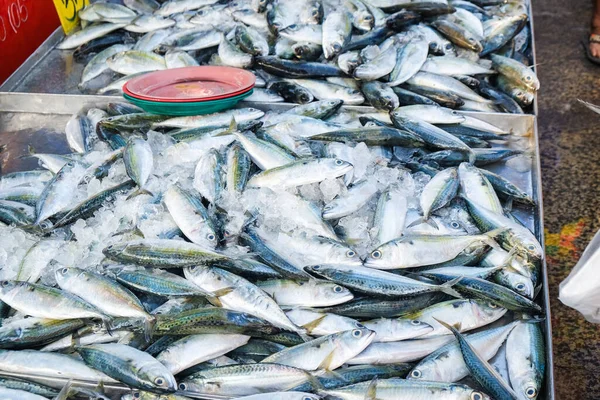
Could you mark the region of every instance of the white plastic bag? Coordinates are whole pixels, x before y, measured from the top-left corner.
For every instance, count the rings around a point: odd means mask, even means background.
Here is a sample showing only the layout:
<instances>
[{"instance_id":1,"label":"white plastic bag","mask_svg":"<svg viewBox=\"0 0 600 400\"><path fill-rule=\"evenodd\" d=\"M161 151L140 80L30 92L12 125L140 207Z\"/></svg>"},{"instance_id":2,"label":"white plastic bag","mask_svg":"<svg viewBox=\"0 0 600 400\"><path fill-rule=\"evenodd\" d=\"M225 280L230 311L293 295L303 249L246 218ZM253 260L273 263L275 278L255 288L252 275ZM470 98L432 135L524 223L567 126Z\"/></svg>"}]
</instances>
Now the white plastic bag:
<instances>
[{"instance_id":1,"label":"white plastic bag","mask_svg":"<svg viewBox=\"0 0 600 400\"><path fill-rule=\"evenodd\" d=\"M582 256L569 275L559 286L559 298L562 303L579 311L589 322L600 323L600 232L599 230L585 250Z\"/></svg>"}]
</instances>

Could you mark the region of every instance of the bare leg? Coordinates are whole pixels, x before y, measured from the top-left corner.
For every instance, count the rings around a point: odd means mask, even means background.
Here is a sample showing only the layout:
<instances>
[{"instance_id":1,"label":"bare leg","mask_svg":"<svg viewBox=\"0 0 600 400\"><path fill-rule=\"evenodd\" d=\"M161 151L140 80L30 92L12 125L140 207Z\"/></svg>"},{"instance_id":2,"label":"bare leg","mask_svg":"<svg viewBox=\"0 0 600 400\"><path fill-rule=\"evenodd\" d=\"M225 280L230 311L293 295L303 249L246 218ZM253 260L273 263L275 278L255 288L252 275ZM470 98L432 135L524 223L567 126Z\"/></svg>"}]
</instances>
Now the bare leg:
<instances>
[{"instance_id":1,"label":"bare leg","mask_svg":"<svg viewBox=\"0 0 600 400\"><path fill-rule=\"evenodd\" d=\"M591 28L591 33L594 34L600 35L600 0L594 0L594 14L592 19ZM590 51L594 57L600 57L600 43L594 43L590 42Z\"/></svg>"}]
</instances>

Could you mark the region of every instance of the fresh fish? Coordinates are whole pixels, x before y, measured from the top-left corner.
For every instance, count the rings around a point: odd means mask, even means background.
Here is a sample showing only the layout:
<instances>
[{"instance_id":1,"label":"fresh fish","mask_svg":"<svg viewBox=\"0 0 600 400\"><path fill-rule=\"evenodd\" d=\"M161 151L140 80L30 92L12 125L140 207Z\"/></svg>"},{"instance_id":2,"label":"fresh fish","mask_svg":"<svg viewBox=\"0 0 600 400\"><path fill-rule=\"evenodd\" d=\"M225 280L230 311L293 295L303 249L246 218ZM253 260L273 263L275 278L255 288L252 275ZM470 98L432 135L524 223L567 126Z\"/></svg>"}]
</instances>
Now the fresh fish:
<instances>
[{"instance_id":1,"label":"fresh fish","mask_svg":"<svg viewBox=\"0 0 600 400\"><path fill-rule=\"evenodd\" d=\"M170 18L165 17L157 15L141 15L133 20L124 29L131 32L140 33L148 33L155 32L159 30L171 27L176 25L176 21Z\"/></svg>"},{"instance_id":2,"label":"fresh fish","mask_svg":"<svg viewBox=\"0 0 600 400\"><path fill-rule=\"evenodd\" d=\"M393 342L384 342L372 343L360 354L347 362L350 365L372 364L375 365L389 365L420 360L452 341L452 337L448 335L438 337L425 339L416 339Z\"/></svg>"},{"instance_id":3,"label":"fresh fish","mask_svg":"<svg viewBox=\"0 0 600 400\"><path fill-rule=\"evenodd\" d=\"M463 75L470 75L493 74L494 71L479 64L460 57L445 56L443 57L429 57L421 67L421 71L435 74L452 76Z\"/></svg>"},{"instance_id":4,"label":"fresh fish","mask_svg":"<svg viewBox=\"0 0 600 400\"><path fill-rule=\"evenodd\" d=\"M228 126L233 118L238 124L245 122L261 118L264 114L264 112L253 108L239 108L220 113L182 117L175 117L154 123L154 127L187 128L197 127Z\"/></svg>"},{"instance_id":5,"label":"fresh fish","mask_svg":"<svg viewBox=\"0 0 600 400\"><path fill-rule=\"evenodd\" d=\"M108 319L108 317L95 307L76 296L61 290L47 286L18 281L3 281L0 290L0 300L8 304L13 308L25 314L35 317L60 320L87 318L91 318Z\"/></svg>"},{"instance_id":6,"label":"fresh fish","mask_svg":"<svg viewBox=\"0 0 600 400\"><path fill-rule=\"evenodd\" d=\"M519 399L536 399L539 395L542 383L544 379L546 364L543 336L539 324L525 321L517 325L511 332L506 343L506 354L508 373L511 385L517 394Z\"/></svg>"},{"instance_id":7,"label":"fresh fish","mask_svg":"<svg viewBox=\"0 0 600 400\"><path fill-rule=\"evenodd\" d=\"M456 282L451 282L443 286L439 286L430 284L399 275L383 271L375 270L370 268L362 267L339 265L330 265L324 264L305 267L306 271L323 278L327 279L354 290L362 293L386 297L395 297L407 295L414 295L429 292L439 291L456 296L458 294L451 288Z\"/></svg>"},{"instance_id":8,"label":"fresh fish","mask_svg":"<svg viewBox=\"0 0 600 400\"><path fill-rule=\"evenodd\" d=\"M492 238L500 233L497 231L491 231L486 234L477 235L455 236L429 236L425 235L405 236L384 244L372 251L365 261L365 265L370 268L385 269L410 268L441 263L453 259L466 249L472 250L476 248L489 246L498 247Z\"/></svg>"},{"instance_id":9,"label":"fresh fish","mask_svg":"<svg viewBox=\"0 0 600 400\"><path fill-rule=\"evenodd\" d=\"M163 70L167 68L164 57L163 57L151 52L145 52L137 50L128 50L113 55L106 60L108 67L115 72L125 75L131 75L136 73Z\"/></svg>"},{"instance_id":10,"label":"fresh fish","mask_svg":"<svg viewBox=\"0 0 600 400\"><path fill-rule=\"evenodd\" d=\"M364 97L359 91L332 83L315 80L301 79L295 79L291 81L305 88L318 100L341 100L348 105L356 105L364 103Z\"/></svg>"},{"instance_id":11,"label":"fresh fish","mask_svg":"<svg viewBox=\"0 0 600 400\"><path fill-rule=\"evenodd\" d=\"M273 298L281 307L326 307L344 303L353 299L352 293L347 289L341 286L325 281L310 280L306 282L300 282L288 280L268 280L270 281L259 282L257 286L273 297ZM303 323L298 326L304 326ZM293 320L292 316L288 316Z\"/></svg>"},{"instance_id":12,"label":"fresh fish","mask_svg":"<svg viewBox=\"0 0 600 400\"><path fill-rule=\"evenodd\" d=\"M203 370L192 375L179 382L178 390L207 394L214 394L228 396L242 396L288 390L311 380L312 376L304 370L284 365L264 363L243 364L219 367Z\"/></svg>"},{"instance_id":13,"label":"fresh fish","mask_svg":"<svg viewBox=\"0 0 600 400\"><path fill-rule=\"evenodd\" d=\"M353 169L353 165L340 159L329 159L325 158L312 161L307 161L303 160L290 163L286 165L264 171L250 178L248 182L248 187L280 187L285 188L320 182L326 179L332 179L344 175Z\"/></svg>"},{"instance_id":14,"label":"fresh fish","mask_svg":"<svg viewBox=\"0 0 600 400\"><path fill-rule=\"evenodd\" d=\"M127 7L137 12L142 13L152 13L161 6L156 0L123 0L123 4Z\"/></svg>"},{"instance_id":15,"label":"fresh fish","mask_svg":"<svg viewBox=\"0 0 600 400\"><path fill-rule=\"evenodd\" d=\"M401 236L405 227L406 216L408 209L408 201L407 197L402 191L399 186L394 185L390 187L380 195L377 206L376 212L374 218L374 224L377 229L377 234L376 243L381 244L386 243Z\"/></svg>"},{"instance_id":16,"label":"fresh fish","mask_svg":"<svg viewBox=\"0 0 600 400\"><path fill-rule=\"evenodd\" d=\"M198 62L191 56L187 53L183 51L173 51L165 53L165 61L167 69L176 68L180 68L192 66L199 66Z\"/></svg>"},{"instance_id":17,"label":"fresh fish","mask_svg":"<svg viewBox=\"0 0 600 400\"><path fill-rule=\"evenodd\" d=\"M211 5L217 3L217 0L169 0L171 1L164 2L159 9L154 12L158 15L164 16L196 10L204 6Z\"/></svg>"},{"instance_id":18,"label":"fresh fish","mask_svg":"<svg viewBox=\"0 0 600 400\"><path fill-rule=\"evenodd\" d=\"M408 379L424 381L432 381L453 383L458 381L469 375L469 369L464 363L458 343L453 341L434 352L421 361L408 375ZM516 321L506 325L482 331L472 334L466 335L466 339L475 349L481 356L488 360L495 356L498 351L509 335L520 322Z\"/></svg>"},{"instance_id":19,"label":"fresh fish","mask_svg":"<svg viewBox=\"0 0 600 400\"><path fill-rule=\"evenodd\" d=\"M448 108L436 106L420 105L411 105L407 106L399 107L395 110L396 114L412 118L421 119L431 124L443 125L450 124L458 124L463 122L467 119L458 112Z\"/></svg>"},{"instance_id":20,"label":"fresh fish","mask_svg":"<svg viewBox=\"0 0 600 400\"><path fill-rule=\"evenodd\" d=\"M301 326L307 329L307 333L313 336L325 336L344 331L360 328L364 328L364 325L353 319L333 314L322 313L317 310L306 309L302 308L295 308L285 313L296 325Z\"/></svg>"},{"instance_id":21,"label":"fresh fish","mask_svg":"<svg viewBox=\"0 0 600 400\"><path fill-rule=\"evenodd\" d=\"M423 221L427 222L433 212L445 206L456 196L459 186L458 172L456 168L448 168L437 173L425 186L420 197L420 203L423 214ZM409 227L416 224L413 221Z\"/></svg>"},{"instance_id":22,"label":"fresh fish","mask_svg":"<svg viewBox=\"0 0 600 400\"><path fill-rule=\"evenodd\" d=\"M253 61L253 56L242 51L223 36L220 43L218 47L218 54L224 64L234 67L241 68L246 68L252 65Z\"/></svg>"},{"instance_id":23,"label":"fresh fish","mask_svg":"<svg viewBox=\"0 0 600 400\"><path fill-rule=\"evenodd\" d=\"M13 224L18 226L29 225L35 220L35 211L34 207L14 201L4 200L0 200L0 221L9 225Z\"/></svg>"},{"instance_id":24,"label":"fresh fish","mask_svg":"<svg viewBox=\"0 0 600 400\"><path fill-rule=\"evenodd\" d=\"M6 349L17 349L43 345L74 331L84 326L84 321L80 319L54 320L29 317L31 318L17 319L9 322L5 322L0 329L0 347Z\"/></svg>"},{"instance_id":25,"label":"fresh fish","mask_svg":"<svg viewBox=\"0 0 600 400\"><path fill-rule=\"evenodd\" d=\"M374 107L380 110L391 111L399 107L399 99L393 90L388 86L383 83L376 81L371 82L366 82L362 84L361 89L367 101Z\"/></svg>"},{"instance_id":26,"label":"fresh fish","mask_svg":"<svg viewBox=\"0 0 600 400\"><path fill-rule=\"evenodd\" d=\"M274 91L279 95L289 102L304 104L312 102L314 100L314 96L311 91L304 87L294 82L286 81L279 81L271 84L269 88Z\"/></svg>"},{"instance_id":27,"label":"fresh fish","mask_svg":"<svg viewBox=\"0 0 600 400\"><path fill-rule=\"evenodd\" d=\"M493 54L491 56L494 68L508 79L514 81L530 90L537 91L540 87L540 83L535 73L530 68L511 58Z\"/></svg>"},{"instance_id":28,"label":"fresh fish","mask_svg":"<svg viewBox=\"0 0 600 400\"><path fill-rule=\"evenodd\" d=\"M187 336L178 340L171 344L156 356L156 360L163 364L172 374L176 374L192 366L225 354L247 343L251 336L236 334L199 334Z\"/></svg>"},{"instance_id":29,"label":"fresh fish","mask_svg":"<svg viewBox=\"0 0 600 400\"><path fill-rule=\"evenodd\" d=\"M207 294L194 284L178 275L159 269L123 269L117 273L116 278L118 282L138 291L149 293L161 296L203 296Z\"/></svg>"},{"instance_id":30,"label":"fresh fish","mask_svg":"<svg viewBox=\"0 0 600 400\"><path fill-rule=\"evenodd\" d=\"M491 393L494 398L499 399L518 399L517 395L503 379L497 371L488 363L456 328L442 322L455 335L465 363L472 376L487 392Z\"/></svg>"},{"instance_id":31,"label":"fresh fish","mask_svg":"<svg viewBox=\"0 0 600 400\"><path fill-rule=\"evenodd\" d=\"M127 25L127 23L101 23L99 24L91 25L67 37L59 44L55 48L63 50L73 49L102 36L119 29Z\"/></svg>"},{"instance_id":32,"label":"fresh fish","mask_svg":"<svg viewBox=\"0 0 600 400\"><path fill-rule=\"evenodd\" d=\"M378 192L377 186L374 183L366 181L362 181L353 185L348 191L347 195L338 197L323 207L323 219L327 220L338 219L351 214L360 209Z\"/></svg>"},{"instance_id":33,"label":"fresh fish","mask_svg":"<svg viewBox=\"0 0 600 400\"><path fill-rule=\"evenodd\" d=\"M146 353L129 346L121 344L97 344L93 345L80 347L77 350L86 364L98 370L119 381L136 388L151 390L160 393L174 392L177 387L175 379L168 369L154 358Z\"/></svg>"},{"instance_id":34,"label":"fresh fish","mask_svg":"<svg viewBox=\"0 0 600 400\"><path fill-rule=\"evenodd\" d=\"M458 169L459 174L461 191L462 195L477 204L485 208L500 214L503 214L503 208L499 200L493 187L481 170L468 163L461 163Z\"/></svg>"},{"instance_id":35,"label":"fresh fish","mask_svg":"<svg viewBox=\"0 0 600 400\"><path fill-rule=\"evenodd\" d=\"M481 42L482 38L468 29L450 19L444 19L440 18L433 22L432 26L439 31L451 41L458 46L480 53L483 49Z\"/></svg>"},{"instance_id":36,"label":"fresh fish","mask_svg":"<svg viewBox=\"0 0 600 400\"><path fill-rule=\"evenodd\" d=\"M397 50L393 45L389 48L382 52L371 60L360 65L354 70L354 77L364 81L369 81L376 80L391 73L394 69L396 65L397 54Z\"/></svg>"},{"instance_id":37,"label":"fresh fish","mask_svg":"<svg viewBox=\"0 0 600 400\"><path fill-rule=\"evenodd\" d=\"M298 78L302 79L309 78L320 78L334 76L342 76L342 70L335 65L316 62L283 60L273 56L263 56L255 58L255 63L264 70L274 75L286 78Z\"/></svg>"},{"instance_id":38,"label":"fresh fish","mask_svg":"<svg viewBox=\"0 0 600 400\"><path fill-rule=\"evenodd\" d=\"M126 45L116 44L100 52L91 59L82 72L81 85L91 80L100 75L104 72L109 69L107 63L107 59L118 53L133 49L131 45Z\"/></svg>"},{"instance_id":39,"label":"fresh fish","mask_svg":"<svg viewBox=\"0 0 600 400\"><path fill-rule=\"evenodd\" d=\"M427 57L429 49L429 43L421 36L407 43L397 51L397 55L394 67L390 74L389 86L396 86L405 82L414 76L418 71L422 69L424 65L427 61Z\"/></svg>"},{"instance_id":40,"label":"fresh fish","mask_svg":"<svg viewBox=\"0 0 600 400\"><path fill-rule=\"evenodd\" d=\"M490 100L485 99L468 87L455 79L447 76L425 72L419 72L407 81L408 84L415 86L448 91L457 95L467 100L483 103L490 103Z\"/></svg>"},{"instance_id":41,"label":"fresh fish","mask_svg":"<svg viewBox=\"0 0 600 400\"><path fill-rule=\"evenodd\" d=\"M323 37L322 42L324 55L326 59L331 59L340 53L351 37L352 23L349 14L345 9L341 9L332 12L327 15L323 23Z\"/></svg>"},{"instance_id":42,"label":"fresh fish","mask_svg":"<svg viewBox=\"0 0 600 400\"><path fill-rule=\"evenodd\" d=\"M304 335L304 330L293 324L273 299L255 285L244 279L227 271L218 268L206 267L191 267L184 270L185 276L202 289L208 292L215 293L218 303L223 307L228 309L251 314L270 322L277 327ZM217 294L221 292L225 292L225 294Z\"/></svg>"},{"instance_id":43,"label":"fresh fish","mask_svg":"<svg viewBox=\"0 0 600 400\"><path fill-rule=\"evenodd\" d=\"M164 267L168 268L183 267L205 262L226 259L227 257L223 255L191 243L177 240L159 239L142 239L111 245L103 249L105 256L116 261L126 263L132 263L144 266L153 267Z\"/></svg>"},{"instance_id":44,"label":"fresh fish","mask_svg":"<svg viewBox=\"0 0 600 400\"><path fill-rule=\"evenodd\" d=\"M130 195L129 198L142 194L153 195L145 187L145 186L154 167L154 160L152 150L148 142L138 137L131 137L127 142L123 154L123 159L128 176L137 184L138 190Z\"/></svg>"},{"instance_id":45,"label":"fresh fish","mask_svg":"<svg viewBox=\"0 0 600 400\"><path fill-rule=\"evenodd\" d=\"M346 362L362 352L375 338L375 332L365 328L359 328L351 330L344 331L321 337L293 347L287 348L264 359L261 363L272 363L291 366L309 371L313 371L318 369L335 370Z\"/></svg>"}]
</instances>

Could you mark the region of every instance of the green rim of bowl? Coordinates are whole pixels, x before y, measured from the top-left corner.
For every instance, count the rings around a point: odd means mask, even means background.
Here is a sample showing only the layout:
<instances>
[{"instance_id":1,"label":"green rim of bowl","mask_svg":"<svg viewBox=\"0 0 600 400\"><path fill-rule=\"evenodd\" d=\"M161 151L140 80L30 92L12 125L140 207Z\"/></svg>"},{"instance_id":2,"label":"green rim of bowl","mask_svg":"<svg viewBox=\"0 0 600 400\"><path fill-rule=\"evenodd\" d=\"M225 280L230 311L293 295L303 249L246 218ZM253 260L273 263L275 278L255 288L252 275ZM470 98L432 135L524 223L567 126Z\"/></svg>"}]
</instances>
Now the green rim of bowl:
<instances>
[{"instance_id":1,"label":"green rim of bowl","mask_svg":"<svg viewBox=\"0 0 600 400\"><path fill-rule=\"evenodd\" d=\"M185 116L200 115L213 113L225 110L234 107L240 101L253 93L253 88L250 91L233 97L222 99L209 101L180 103L170 102L156 102L134 98L124 93L123 96L125 99L141 108L148 113L164 115Z\"/></svg>"}]
</instances>

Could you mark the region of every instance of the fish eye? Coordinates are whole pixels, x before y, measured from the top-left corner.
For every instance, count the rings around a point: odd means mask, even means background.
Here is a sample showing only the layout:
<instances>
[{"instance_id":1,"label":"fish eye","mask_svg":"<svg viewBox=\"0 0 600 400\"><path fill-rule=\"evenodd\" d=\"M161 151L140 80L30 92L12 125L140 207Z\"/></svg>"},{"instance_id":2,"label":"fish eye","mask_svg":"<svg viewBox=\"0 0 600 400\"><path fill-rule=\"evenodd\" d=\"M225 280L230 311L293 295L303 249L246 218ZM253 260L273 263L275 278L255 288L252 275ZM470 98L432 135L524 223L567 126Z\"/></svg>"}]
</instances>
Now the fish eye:
<instances>
[{"instance_id":1,"label":"fish eye","mask_svg":"<svg viewBox=\"0 0 600 400\"><path fill-rule=\"evenodd\" d=\"M413 370L411 373L411 377L415 378L419 378L423 375L422 374L420 370Z\"/></svg>"},{"instance_id":2,"label":"fish eye","mask_svg":"<svg viewBox=\"0 0 600 400\"><path fill-rule=\"evenodd\" d=\"M180 383L178 386L180 390L185 391L187 389L187 385L184 383Z\"/></svg>"},{"instance_id":3,"label":"fish eye","mask_svg":"<svg viewBox=\"0 0 600 400\"><path fill-rule=\"evenodd\" d=\"M483 400L483 395L481 393L477 392L473 392L470 397L471 397L471 400Z\"/></svg>"},{"instance_id":4,"label":"fish eye","mask_svg":"<svg viewBox=\"0 0 600 400\"><path fill-rule=\"evenodd\" d=\"M535 398L533 397L537 396L537 390L535 388L531 387L530 387L526 389L526 392L525 392L528 398Z\"/></svg>"},{"instance_id":5,"label":"fish eye","mask_svg":"<svg viewBox=\"0 0 600 400\"><path fill-rule=\"evenodd\" d=\"M362 331L360 330L354 330L352 333L353 336L358 338L362 336Z\"/></svg>"},{"instance_id":6,"label":"fish eye","mask_svg":"<svg viewBox=\"0 0 600 400\"><path fill-rule=\"evenodd\" d=\"M231 236L231 232L227 230L224 231L224 236L227 237Z\"/></svg>"},{"instance_id":7,"label":"fish eye","mask_svg":"<svg viewBox=\"0 0 600 400\"><path fill-rule=\"evenodd\" d=\"M135 392L132 394L133 398L138 399L140 398L140 392Z\"/></svg>"},{"instance_id":8,"label":"fish eye","mask_svg":"<svg viewBox=\"0 0 600 400\"><path fill-rule=\"evenodd\" d=\"M344 289L340 286L336 286L333 288L334 292L339 293L341 293L343 290Z\"/></svg>"},{"instance_id":9,"label":"fish eye","mask_svg":"<svg viewBox=\"0 0 600 400\"><path fill-rule=\"evenodd\" d=\"M312 398L308 396L306 396L302 399L305 400L312 400Z\"/></svg>"},{"instance_id":10,"label":"fish eye","mask_svg":"<svg viewBox=\"0 0 600 400\"><path fill-rule=\"evenodd\" d=\"M532 245L527 246L527 248L528 250L533 251L535 250L535 246L531 244Z\"/></svg>"},{"instance_id":11,"label":"fish eye","mask_svg":"<svg viewBox=\"0 0 600 400\"><path fill-rule=\"evenodd\" d=\"M516 285L515 288L518 291L524 291L525 289L525 284L521 283L520 283Z\"/></svg>"},{"instance_id":12,"label":"fish eye","mask_svg":"<svg viewBox=\"0 0 600 400\"><path fill-rule=\"evenodd\" d=\"M343 165L344 163L345 162L339 159L336 159L335 162L336 165Z\"/></svg>"},{"instance_id":13,"label":"fish eye","mask_svg":"<svg viewBox=\"0 0 600 400\"><path fill-rule=\"evenodd\" d=\"M160 386L164 384L165 382L163 378L157 377L154 381L155 384Z\"/></svg>"},{"instance_id":14,"label":"fish eye","mask_svg":"<svg viewBox=\"0 0 600 400\"><path fill-rule=\"evenodd\" d=\"M339 43L334 43L332 47L334 51L341 51L342 47Z\"/></svg>"},{"instance_id":15,"label":"fish eye","mask_svg":"<svg viewBox=\"0 0 600 400\"><path fill-rule=\"evenodd\" d=\"M378 250L376 250L371 253L371 257L377 259L381 258L382 254L382 252Z\"/></svg>"},{"instance_id":16,"label":"fish eye","mask_svg":"<svg viewBox=\"0 0 600 400\"><path fill-rule=\"evenodd\" d=\"M529 81L533 78L530 76L526 76L525 79Z\"/></svg>"},{"instance_id":17,"label":"fish eye","mask_svg":"<svg viewBox=\"0 0 600 400\"><path fill-rule=\"evenodd\" d=\"M296 30L300 27L296 24L291 24L293 25L289 25L286 29L292 30Z\"/></svg>"},{"instance_id":18,"label":"fish eye","mask_svg":"<svg viewBox=\"0 0 600 400\"><path fill-rule=\"evenodd\" d=\"M207 235L207 239L210 241L214 241L216 238L217 237L213 234L211 233Z\"/></svg>"},{"instance_id":19,"label":"fish eye","mask_svg":"<svg viewBox=\"0 0 600 400\"><path fill-rule=\"evenodd\" d=\"M421 324L422 323L418 320L412 320L411 323L412 325L416 326Z\"/></svg>"},{"instance_id":20,"label":"fish eye","mask_svg":"<svg viewBox=\"0 0 600 400\"><path fill-rule=\"evenodd\" d=\"M62 268L61 271L61 272L64 276L68 271L68 269L66 268Z\"/></svg>"},{"instance_id":21,"label":"fish eye","mask_svg":"<svg viewBox=\"0 0 600 400\"><path fill-rule=\"evenodd\" d=\"M3 281L2 284L2 286L7 286L11 283L8 281Z\"/></svg>"},{"instance_id":22,"label":"fish eye","mask_svg":"<svg viewBox=\"0 0 600 400\"><path fill-rule=\"evenodd\" d=\"M346 252L346 256L349 258L351 258L355 256L356 255L355 251L351 250L349 250Z\"/></svg>"},{"instance_id":23,"label":"fish eye","mask_svg":"<svg viewBox=\"0 0 600 400\"><path fill-rule=\"evenodd\" d=\"M365 21L369 21L373 20L373 17L371 15L367 15L363 18Z\"/></svg>"},{"instance_id":24,"label":"fish eye","mask_svg":"<svg viewBox=\"0 0 600 400\"><path fill-rule=\"evenodd\" d=\"M316 270L317 270L321 267L318 265L314 265L316 266L312 266L311 269Z\"/></svg>"},{"instance_id":25,"label":"fish eye","mask_svg":"<svg viewBox=\"0 0 600 400\"><path fill-rule=\"evenodd\" d=\"M458 222L454 221L455 222L451 222L451 224L450 224L452 228L458 229L460 226L460 224Z\"/></svg>"},{"instance_id":26,"label":"fish eye","mask_svg":"<svg viewBox=\"0 0 600 400\"><path fill-rule=\"evenodd\" d=\"M453 47L451 43L447 43L445 46L446 51L447 50L451 50Z\"/></svg>"}]
</instances>

